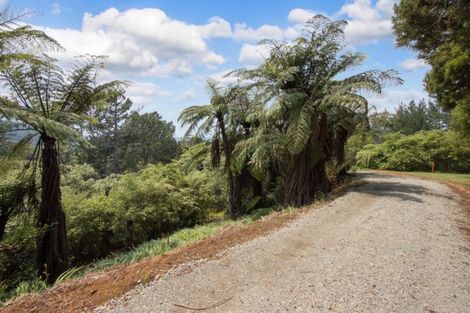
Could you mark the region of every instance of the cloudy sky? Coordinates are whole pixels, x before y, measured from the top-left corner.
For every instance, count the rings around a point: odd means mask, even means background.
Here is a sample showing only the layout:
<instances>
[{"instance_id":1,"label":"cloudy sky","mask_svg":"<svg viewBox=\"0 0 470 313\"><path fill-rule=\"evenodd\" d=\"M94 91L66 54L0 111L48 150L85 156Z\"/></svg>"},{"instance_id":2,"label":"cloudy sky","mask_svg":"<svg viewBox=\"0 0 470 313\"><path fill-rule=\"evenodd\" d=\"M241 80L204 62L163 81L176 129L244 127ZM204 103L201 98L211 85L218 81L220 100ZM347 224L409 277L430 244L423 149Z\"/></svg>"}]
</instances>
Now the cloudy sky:
<instances>
[{"instance_id":1,"label":"cloudy sky","mask_svg":"<svg viewBox=\"0 0 470 313\"><path fill-rule=\"evenodd\" d=\"M175 122L182 109L190 105L206 103L208 99L205 93L204 82L208 77L219 78L232 69L254 66L261 63L266 52L264 48L256 45L258 41L265 38L289 40L299 35L305 22L315 14L320 13L333 19L346 19L349 23L345 29L347 49L367 53L368 59L358 70L373 69L397 69L405 82L403 86L387 88L383 95L370 97L370 103L380 111L386 109L391 110L401 102L428 97L423 90L422 80L427 68L410 50L395 48L390 18L393 12L393 0L333 0L329 1L305 0L191 0L113 0L88 1L82 0L0 0L0 4L15 10L29 10L34 13L24 21L43 30L62 44L66 52L54 56L65 62L77 55L92 54L108 56L103 79L125 79L133 82L127 92L135 105L145 111L157 111L166 119ZM179 127L176 136L181 136L183 132Z\"/></svg>"}]
</instances>

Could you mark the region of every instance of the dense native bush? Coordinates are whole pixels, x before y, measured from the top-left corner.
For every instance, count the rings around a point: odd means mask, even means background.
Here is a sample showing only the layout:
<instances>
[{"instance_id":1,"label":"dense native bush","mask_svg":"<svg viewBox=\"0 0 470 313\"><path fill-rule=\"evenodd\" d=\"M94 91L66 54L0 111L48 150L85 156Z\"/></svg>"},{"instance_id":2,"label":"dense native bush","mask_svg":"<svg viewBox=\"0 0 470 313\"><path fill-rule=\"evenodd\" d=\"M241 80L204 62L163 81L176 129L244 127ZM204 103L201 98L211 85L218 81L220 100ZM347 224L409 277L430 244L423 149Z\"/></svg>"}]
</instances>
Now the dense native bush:
<instances>
[{"instance_id":1,"label":"dense native bush","mask_svg":"<svg viewBox=\"0 0 470 313\"><path fill-rule=\"evenodd\" d=\"M362 130L358 130L350 137L348 139L345 146L345 162L344 166L348 169L352 169L355 168L358 162L357 157L358 152L362 150L365 146L373 143L373 139L374 135L370 132L367 132Z\"/></svg>"},{"instance_id":2,"label":"dense native bush","mask_svg":"<svg viewBox=\"0 0 470 313\"><path fill-rule=\"evenodd\" d=\"M386 136L384 142L376 145L372 144L367 145L356 154L357 166L378 169L384 169L406 171L429 171L434 161L437 170L445 172L470 172L470 142L456 133L448 131L433 130L435 131L424 131L408 136L403 135L399 133L391 133Z\"/></svg>"},{"instance_id":3,"label":"dense native bush","mask_svg":"<svg viewBox=\"0 0 470 313\"><path fill-rule=\"evenodd\" d=\"M177 230L203 223L209 219L211 214L226 210L225 181L220 173L206 169L204 157L198 159L194 152L205 148L203 143L183 154L182 158L169 164L150 165L138 172L120 175L112 175L104 179L97 179L98 175L90 165L84 164L64 167L62 198L68 224L69 252L71 265L81 265L106 256L115 251L128 249L150 240L167 236ZM43 288L46 286L36 279L36 249L35 245L39 230L35 226L33 214L18 214L10 220L5 235L0 244L0 301L5 298Z\"/></svg>"},{"instance_id":4,"label":"dense native bush","mask_svg":"<svg viewBox=\"0 0 470 313\"><path fill-rule=\"evenodd\" d=\"M9 222L8 228L6 233L0 244L0 301L16 293L15 289L17 288L20 281L33 280L36 278L36 247L35 245L38 232L33 219L29 214L20 214L13 217Z\"/></svg>"},{"instance_id":5,"label":"dense native bush","mask_svg":"<svg viewBox=\"0 0 470 313\"><path fill-rule=\"evenodd\" d=\"M131 247L148 240L168 235L178 229L195 225L204 222L212 212L224 210L225 196L223 183L216 173L205 170L192 170L187 172L182 169L182 165L179 161L166 165L158 164L149 166L137 173L111 176L105 179L96 180L92 178L84 179L80 182L72 177L77 178L84 174L92 174L83 166L79 166L69 174L67 181L70 185L65 186L63 190L63 202L69 224L68 231L71 258L74 264L79 264L103 257L114 251Z\"/></svg>"}]
</instances>

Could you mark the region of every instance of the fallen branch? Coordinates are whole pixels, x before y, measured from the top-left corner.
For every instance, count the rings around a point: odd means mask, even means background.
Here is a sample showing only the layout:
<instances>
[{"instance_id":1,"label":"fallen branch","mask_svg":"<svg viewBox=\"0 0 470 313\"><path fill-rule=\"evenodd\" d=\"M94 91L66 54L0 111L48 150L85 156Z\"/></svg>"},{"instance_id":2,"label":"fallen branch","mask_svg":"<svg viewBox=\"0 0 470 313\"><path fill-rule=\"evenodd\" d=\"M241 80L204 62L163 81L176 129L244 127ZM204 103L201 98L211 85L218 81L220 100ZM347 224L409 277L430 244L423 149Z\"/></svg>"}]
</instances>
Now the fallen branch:
<instances>
[{"instance_id":1,"label":"fallen branch","mask_svg":"<svg viewBox=\"0 0 470 313\"><path fill-rule=\"evenodd\" d=\"M186 306L179 304L174 304L174 306L180 307L189 310L201 311L205 310L212 309L221 305L229 301L234 297L232 296L228 298L214 304L210 306L201 308L195 308Z\"/></svg>"}]
</instances>

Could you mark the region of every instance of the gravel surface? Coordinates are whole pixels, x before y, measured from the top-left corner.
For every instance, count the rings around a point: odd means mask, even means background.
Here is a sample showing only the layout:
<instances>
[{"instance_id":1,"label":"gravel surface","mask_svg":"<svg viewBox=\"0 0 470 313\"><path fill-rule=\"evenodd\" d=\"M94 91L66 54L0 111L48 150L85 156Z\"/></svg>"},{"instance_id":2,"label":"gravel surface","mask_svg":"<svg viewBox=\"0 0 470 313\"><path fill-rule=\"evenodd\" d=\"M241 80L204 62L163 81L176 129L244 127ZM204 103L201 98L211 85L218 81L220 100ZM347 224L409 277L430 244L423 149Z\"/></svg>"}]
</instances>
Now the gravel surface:
<instances>
[{"instance_id":1,"label":"gravel surface","mask_svg":"<svg viewBox=\"0 0 470 313\"><path fill-rule=\"evenodd\" d=\"M203 312L385 312L470 313L470 256L468 243L459 229L458 221L464 218L456 195L445 186L435 182L373 173L360 173L369 183L359 187L330 203L311 211L284 228L228 250L217 260L196 262L182 266L146 286L139 286L121 298L114 300L99 308L95 312L196 312L181 306L197 309L209 308Z\"/></svg>"}]
</instances>

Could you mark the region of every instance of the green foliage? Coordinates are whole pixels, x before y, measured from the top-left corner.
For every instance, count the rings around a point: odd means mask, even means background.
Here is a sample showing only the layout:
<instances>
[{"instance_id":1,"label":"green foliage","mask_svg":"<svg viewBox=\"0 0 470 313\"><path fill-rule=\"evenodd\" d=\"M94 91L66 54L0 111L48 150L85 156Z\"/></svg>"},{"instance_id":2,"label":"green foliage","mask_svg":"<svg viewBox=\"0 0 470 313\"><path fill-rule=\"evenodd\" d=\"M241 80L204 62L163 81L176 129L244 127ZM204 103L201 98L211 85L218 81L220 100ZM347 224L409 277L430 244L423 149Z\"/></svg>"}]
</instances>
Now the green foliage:
<instances>
[{"instance_id":1,"label":"green foliage","mask_svg":"<svg viewBox=\"0 0 470 313\"><path fill-rule=\"evenodd\" d=\"M366 132L361 130L357 130L351 137L349 137L345 147L345 165L349 168L356 165L358 163L357 156L358 152L362 150L366 145L373 143L373 136L370 132Z\"/></svg>"},{"instance_id":2,"label":"green foliage","mask_svg":"<svg viewBox=\"0 0 470 313\"><path fill-rule=\"evenodd\" d=\"M87 148L83 151L78 150L79 158L85 162L91 164L103 177L112 173L120 173L125 171L124 162L121 162L124 156L125 143L121 129L122 125L129 115L132 104L129 98L125 98L125 90L123 88L115 90L112 90L107 93L105 100L107 104L105 107L95 109L92 114L96 121L91 124L90 131L89 141L92 146Z\"/></svg>"},{"instance_id":3,"label":"green foliage","mask_svg":"<svg viewBox=\"0 0 470 313\"><path fill-rule=\"evenodd\" d=\"M470 39L468 37L468 31L470 28L470 23L468 17L470 13L470 9L466 0L430 0L426 1L410 0L402 0L394 7L395 15L392 19L394 30L397 37L397 45L410 47L418 51L422 57L427 58L432 55L444 44L448 42L468 43Z\"/></svg>"},{"instance_id":4,"label":"green foliage","mask_svg":"<svg viewBox=\"0 0 470 313\"><path fill-rule=\"evenodd\" d=\"M13 145L12 139L8 136L8 132L11 128L11 124L6 121L4 121L0 119L0 157L1 157L6 154L10 150Z\"/></svg>"},{"instance_id":5,"label":"green foliage","mask_svg":"<svg viewBox=\"0 0 470 313\"><path fill-rule=\"evenodd\" d=\"M86 164L66 165L62 166L62 172L63 176L62 183L66 186L77 192L85 192L92 189L92 187L98 177L98 174L94 168L90 165L85 163Z\"/></svg>"},{"instance_id":6,"label":"green foliage","mask_svg":"<svg viewBox=\"0 0 470 313\"><path fill-rule=\"evenodd\" d=\"M33 215L25 214L19 214L10 219L5 235L0 244L0 302L5 298L25 292L32 291L28 287L26 283L21 286L17 285L23 281L31 281L36 279L36 247L35 245L36 239L39 234L38 230L35 226Z\"/></svg>"},{"instance_id":7,"label":"green foliage","mask_svg":"<svg viewBox=\"0 0 470 313\"><path fill-rule=\"evenodd\" d=\"M20 25L19 20L25 14L12 12L7 9L2 9L0 12L0 71L8 67L13 63L19 62L24 63L32 63L40 61L40 59L30 53L34 51L60 50L62 49L58 42L41 31L33 29L33 28L27 25Z\"/></svg>"},{"instance_id":8,"label":"green foliage","mask_svg":"<svg viewBox=\"0 0 470 313\"><path fill-rule=\"evenodd\" d=\"M110 92L106 100L109 104L101 110L96 110L93 114L97 121L91 128L89 141L92 146L84 149L75 149L79 160L90 164L97 170L102 178L113 173L122 173L128 171L136 171L148 164L162 162L166 164L179 155L179 147L174 137L175 128L171 122L167 122L156 112L141 114L135 111L130 111L132 102L124 96L124 89Z\"/></svg>"},{"instance_id":9,"label":"green foliage","mask_svg":"<svg viewBox=\"0 0 470 313\"><path fill-rule=\"evenodd\" d=\"M470 128L466 121L470 120L470 42L468 34L470 30L470 7L467 0L446 1L438 0L425 1L411 0L401 0L399 4L395 6L395 15L392 19L398 46L410 47L419 52L419 56L424 59L431 66L431 70L427 73L425 80L426 88L437 101L439 105L448 110L459 108L459 116L463 116L452 123L463 134L470 134Z\"/></svg>"},{"instance_id":10,"label":"green foliage","mask_svg":"<svg viewBox=\"0 0 470 313\"><path fill-rule=\"evenodd\" d=\"M396 109L395 114L391 115L390 124L390 131L395 132L400 132L407 136L423 130L442 129L448 129L450 118L449 114L441 111L442 110L431 101L427 105L423 99L417 103L413 100L406 104L400 104Z\"/></svg>"},{"instance_id":11,"label":"green foliage","mask_svg":"<svg viewBox=\"0 0 470 313\"><path fill-rule=\"evenodd\" d=\"M369 120L370 132L375 143L381 143L384 139L385 135L390 132L399 132L405 135L410 135L423 130L444 129L442 130L448 129L450 122L450 116L448 113L444 112L435 104L431 101L427 103L423 100L416 102L412 100L407 104L400 104L394 113L390 113L386 111L378 113L374 113L369 116Z\"/></svg>"},{"instance_id":12,"label":"green foliage","mask_svg":"<svg viewBox=\"0 0 470 313\"><path fill-rule=\"evenodd\" d=\"M343 48L341 39L345 21L331 21L322 16L317 16L308 22L304 35L298 38L293 44L270 41L265 42L271 49L271 54L267 61L258 68L241 72L243 76L261 81L266 89L275 97L277 105L271 106L267 114L271 117L285 119L285 145L291 155L298 155L304 151L311 140L319 140L321 118L327 118L328 126L332 129L339 124L348 129L356 126L361 117L368 112L367 100L359 94L363 92L379 93L386 82L401 83L395 71L369 71L338 79L341 74L359 64L364 60L365 56L359 53L348 53L340 54ZM279 88L272 92L275 87Z\"/></svg>"},{"instance_id":13,"label":"green foliage","mask_svg":"<svg viewBox=\"0 0 470 313\"><path fill-rule=\"evenodd\" d=\"M46 289L47 287L46 283L38 278L37 278L27 281L23 281L19 283L17 287L15 288L13 296L16 297L20 296L25 294L38 293Z\"/></svg>"},{"instance_id":14,"label":"green foliage","mask_svg":"<svg viewBox=\"0 0 470 313\"><path fill-rule=\"evenodd\" d=\"M66 142L76 142L87 144L83 136L82 131L90 120L89 112L94 108L101 106L109 90L124 85L118 81L101 84L97 84L97 74L102 65L102 58L90 56L77 60L72 70L66 70L59 66L57 61L46 56L32 62L15 62L0 70L0 79L6 83L10 93L9 97L0 97L0 114L4 117L27 126L33 132L20 140L12 150L12 154L32 142L34 137L38 136L34 149L26 168L31 166L30 185L34 184L37 172L41 171L41 200L38 206L37 226L42 229L41 236L38 240L37 267L38 274L48 283L52 283L68 266L67 238L66 233L66 221L61 202L60 169L59 165L60 145Z\"/></svg>"},{"instance_id":15,"label":"green foliage","mask_svg":"<svg viewBox=\"0 0 470 313\"><path fill-rule=\"evenodd\" d=\"M134 111L129 116L123 124L121 131L123 155L120 161L126 169L135 170L141 168L147 164L160 162L167 163L178 156L179 152L179 147L174 137L175 129L174 125L170 122L163 121L160 115L156 112L141 114Z\"/></svg>"},{"instance_id":16,"label":"green foliage","mask_svg":"<svg viewBox=\"0 0 470 313\"><path fill-rule=\"evenodd\" d=\"M430 179L446 182L448 182L469 187L470 187L470 174L445 173L435 172L436 173L428 172L408 172L407 175L415 176Z\"/></svg>"},{"instance_id":17,"label":"green foliage","mask_svg":"<svg viewBox=\"0 0 470 313\"><path fill-rule=\"evenodd\" d=\"M386 136L384 142L376 145L370 144L365 146L362 150L357 153L357 165L361 167L380 169L386 169L404 171L427 171L431 169L431 165L434 160L437 170L447 172L470 172L470 142L456 133L436 130L434 131L423 131L409 136L405 136L398 133L392 133Z\"/></svg>"},{"instance_id":18,"label":"green foliage","mask_svg":"<svg viewBox=\"0 0 470 313\"><path fill-rule=\"evenodd\" d=\"M461 133L467 136L470 136L470 118L469 114L470 110L470 101L461 101L452 111L451 113L452 117L452 123L451 121L452 128Z\"/></svg>"},{"instance_id":19,"label":"green foliage","mask_svg":"<svg viewBox=\"0 0 470 313\"><path fill-rule=\"evenodd\" d=\"M235 165L248 165L257 178L271 177L270 185L277 175L284 179L284 203L295 205L305 205L312 201L318 192L327 192L330 188L330 183L326 174L325 164L331 160L336 170L330 170L331 175L337 170L339 175L344 172L344 144L357 126L365 123L369 109L364 93L381 93L386 83L401 84L402 81L395 70L380 71L371 70L347 76L353 68L364 62L365 56L360 53L344 52L343 37L346 21L332 21L320 14L308 21L303 34L291 42L282 42L274 40L266 40L262 42L270 49L270 55L263 64L254 69L237 70L233 74L247 81L247 85L257 96L261 109L256 115L256 128L249 131L256 134L239 142L235 148L236 160Z\"/></svg>"},{"instance_id":20,"label":"green foliage","mask_svg":"<svg viewBox=\"0 0 470 313\"><path fill-rule=\"evenodd\" d=\"M463 46L453 43L446 43L441 46L432 56L430 60L432 67L431 71L427 73L425 80L426 87L432 96L436 98L439 104L446 109L453 109L462 101L468 102L470 95L470 84L468 81L470 78L470 46Z\"/></svg>"},{"instance_id":21,"label":"green foliage","mask_svg":"<svg viewBox=\"0 0 470 313\"><path fill-rule=\"evenodd\" d=\"M69 184L64 187L63 202L69 223L68 232L71 253L74 264L82 264L107 255L113 251L128 248L148 240L158 238L171 233L178 229L192 226L204 222L210 213L225 209L225 191L223 182L216 173L205 170L197 170L185 171L181 165L185 157L181 160L167 165L150 165L137 173L110 176L104 179L96 180L92 178L94 173L87 166L78 166L69 172L69 179L64 181ZM78 177L90 177L79 181Z\"/></svg>"},{"instance_id":22,"label":"green foliage","mask_svg":"<svg viewBox=\"0 0 470 313\"><path fill-rule=\"evenodd\" d=\"M44 141L49 138L61 144L68 142L74 142L87 143L79 129L86 128L91 119L88 111L103 104L102 100L109 90L121 85L121 83L116 81L100 85L96 85L96 76L102 64L101 58L91 57L81 59L76 62L72 71L67 71L59 67L54 60L45 57L40 61L29 63L15 62L0 72L0 78L4 81L11 92L9 98L0 97L0 115L5 118L27 129L28 133L18 140L7 155L0 160L1 165L7 160L25 152L33 143L35 147L29 157L30 161L26 164L32 168L31 178L34 178L38 165L42 159L41 153L44 149Z\"/></svg>"},{"instance_id":23,"label":"green foliage","mask_svg":"<svg viewBox=\"0 0 470 313\"><path fill-rule=\"evenodd\" d=\"M211 165L214 169L219 167L223 155L224 163L223 169L227 176L228 198L229 205L227 210L233 218L238 217L246 211L247 207L254 203L249 199L242 200L244 191L257 183L257 179L247 169L246 157L241 164L237 162L239 158L234 154L234 148L236 144L244 138L248 137L252 129L252 124L247 117L250 112L250 107L255 106L249 99L247 90L240 86L229 86L225 88L220 87L214 80L207 80L207 89L210 95L210 104L186 108L180 115L178 119L182 126L188 126L186 137L194 132L196 137L203 138L207 135L212 132L211 149Z\"/></svg>"}]
</instances>

